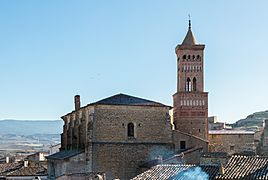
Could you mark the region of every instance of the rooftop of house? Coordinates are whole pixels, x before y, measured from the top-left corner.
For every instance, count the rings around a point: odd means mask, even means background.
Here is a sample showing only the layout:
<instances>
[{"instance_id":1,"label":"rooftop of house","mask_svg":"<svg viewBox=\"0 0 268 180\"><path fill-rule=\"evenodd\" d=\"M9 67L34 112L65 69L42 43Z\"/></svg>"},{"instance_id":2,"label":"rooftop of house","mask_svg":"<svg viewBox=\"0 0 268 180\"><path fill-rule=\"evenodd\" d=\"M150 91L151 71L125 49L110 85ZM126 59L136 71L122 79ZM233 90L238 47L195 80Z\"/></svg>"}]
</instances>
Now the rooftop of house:
<instances>
[{"instance_id":1,"label":"rooftop of house","mask_svg":"<svg viewBox=\"0 0 268 180\"><path fill-rule=\"evenodd\" d=\"M175 165L168 164L166 165L159 165L155 166L141 174L133 178L132 180L152 179L171 180L178 180L189 179L193 177L194 175L198 179L214 179L218 173L219 166L205 166L185 165L181 164Z\"/></svg>"},{"instance_id":2,"label":"rooftop of house","mask_svg":"<svg viewBox=\"0 0 268 180\"><path fill-rule=\"evenodd\" d=\"M56 144L52 145L48 148L60 147L61 145L61 143Z\"/></svg>"},{"instance_id":3,"label":"rooftop of house","mask_svg":"<svg viewBox=\"0 0 268 180\"><path fill-rule=\"evenodd\" d=\"M228 158L229 156L227 152L204 152L206 153L202 153L201 157L208 158Z\"/></svg>"},{"instance_id":4,"label":"rooftop of house","mask_svg":"<svg viewBox=\"0 0 268 180\"><path fill-rule=\"evenodd\" d=\"M75 156L81 153L83 153L83 151L73 150L62 150L64 151L60 151L56 153L49 156L46 156L46 159L57 160L62 160L67 159L71 157Z\"/></svg>"},{"instance_id":5,"label":"rooftop of house","mask_svg":"<svg viewBox=\"0 0 268 180\"><path fill-rule=\"evenodd\" d=\"M7 174L6 176L46 176L47 174L47 169L45 167L41 166L35 166L31 167L22 167L18 169Z\"/></svg>"},{"instance_id":6,"label":"rooftop of house","mask_svg":"<svg viewBox=\"0 0 268 180\"><path fill-rule=\"evenodd\" d=\"M154 166L148 170L141 174L133 178L133 180L152 179L172 180L176 180L187 179L187 177L194 176L202 175L203 179L219 179L217 180L226 179L268 179L268 157L251 156L233 155L228 161L226 165L225 165L220 173L220 166L207 165L203 165L195 166L197 165L175 164L177 165L171 164L161 164ZM222 153L218 155L223 155Z\"/></svg>"},{"instance_id":7,"label":"rooftop of house","mask_svg":"<svg viewBox=\"0 0 268 180\"><path fill-rule=\"evenodd\" d=\"M234 155L228 161L225 167L224 166L224 171L225 171L223 175L219 175L216 179L268 179L268 157L247 156Z\"/></svg>"},{"instance_id":8,"label":"rooftop of house","mask_svg":"<svg viewBox=\"0 0 268 180\"><path fill-rule=\"evenodd\" d=\"M2 163L4 164L0 164L0 176L3 176L22 167L23 165L23 163Z\"/></svg>"},{"instance_id":9,"label":"rooftop of house","mask_svg":"<svg viewBox=\"0 0 268 180\"><path fill-rule=\"evenodd\" d=\"M161 163L162 164L170 164L168 163L172 160L176 160L179 163L183 163L184 161L183 159L184 155L189 154L196 151L201 151L204 149L201 147L192 147L194 148L190 148L179 151L174 154L173 153L169 153L165 155L155 159L148 161L147 161L140 165L141 168L150 168Z\"/></svg>"},{"instance_id":10,"label":"rooftop of house","mask_svg":"<svg viewBox=\"0 0 268 180\"><path fill-rule=\"evenodd\" d=\"M223 129L221 130L209 130L209 134L214 134L212 135L216 134L214 135L218 134L223 135L238 134L249 134L254 135L254 131L238 130L232 129L228 130L230 129Z\"/></svg>"},{"instance_id":11,"label":"rooftop of house","mask_svg":"<svg viewBox=\"0 0 268 180\"><path fill-rule=\"evenodd\" d=\"M6 176L4 177L15 176L46 176L47 174L47 170L46 165L43 164L45 163L31 163L26 167L23 162L20 162L16 163L8 163L0 164L0 176Z\"/></svg>"}]
</instances>

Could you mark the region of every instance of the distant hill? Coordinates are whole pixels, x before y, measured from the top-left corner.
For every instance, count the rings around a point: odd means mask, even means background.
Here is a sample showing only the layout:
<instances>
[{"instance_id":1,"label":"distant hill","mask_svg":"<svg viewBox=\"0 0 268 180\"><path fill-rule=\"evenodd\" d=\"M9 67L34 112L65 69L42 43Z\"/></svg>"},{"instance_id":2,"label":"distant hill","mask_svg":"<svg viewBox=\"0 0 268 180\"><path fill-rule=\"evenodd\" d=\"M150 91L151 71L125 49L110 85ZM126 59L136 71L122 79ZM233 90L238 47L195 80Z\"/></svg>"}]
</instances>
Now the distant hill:
<instances>
[{"instance_id":1,"label":"distant hill","mask_svg":"<svg viewBox=\"0 0 268 180\"><path fill-rule=\"evenodd\" d=\"M21 135L25 135L44 134L58 134L62 133L62 131L63 121L59 120L0 120L0 135L8 134Z\"/></svg>"},{"instance_id":2,"label":"distant hill","mask_svg":"<svg viewBox=\"0 0 268 180\"><path fill-rule=\"evenodd\" d=\"M237 127L254 127L252 126L262 127L264 119L268 119L268 110L266 111L256 112L247 116L245 119L241 119L234 123L232 126L236 128Z\"/></svg>"}]
</instances>

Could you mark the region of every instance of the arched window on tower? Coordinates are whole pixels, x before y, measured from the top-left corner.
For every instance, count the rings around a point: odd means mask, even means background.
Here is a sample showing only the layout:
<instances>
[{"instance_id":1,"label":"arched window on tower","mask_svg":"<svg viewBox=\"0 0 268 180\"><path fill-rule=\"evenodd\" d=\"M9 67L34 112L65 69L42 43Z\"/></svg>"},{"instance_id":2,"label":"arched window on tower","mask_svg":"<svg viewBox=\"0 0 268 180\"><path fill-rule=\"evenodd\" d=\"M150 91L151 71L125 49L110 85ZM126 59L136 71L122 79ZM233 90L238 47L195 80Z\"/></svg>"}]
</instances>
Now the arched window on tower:
<instances>
[{"instance_id":1,"label":"arched window on tower","mask_svg":"<svg viewBox=\"0 0 268 180\"><path fill-rule=\"evenodd\" d=\"M128 137L134 137L134 124L132 123L128 123L127 127L127 131Z\"/></svg>"},{"instance_id":2,"label":"arched window on tower","mask_svg":"<svg viewBox=\"0 0 268 180\"><path fill-rule=\"evenodd\" d=\"M194 76L193 81L193 91L196 91L197 90L196 85L196 78Z\"/></svg>"},{"instance_id":3,"label":"arched window on tower","mask_svg":"<svg viewBox=\"0 0 268 180\"><path fill-rule=\"evenodd\" d=\"M192 88L191 86L191 82L190 78L187 78L186 87L186 91L190 92Z\"/></svg>"}]
</instances>

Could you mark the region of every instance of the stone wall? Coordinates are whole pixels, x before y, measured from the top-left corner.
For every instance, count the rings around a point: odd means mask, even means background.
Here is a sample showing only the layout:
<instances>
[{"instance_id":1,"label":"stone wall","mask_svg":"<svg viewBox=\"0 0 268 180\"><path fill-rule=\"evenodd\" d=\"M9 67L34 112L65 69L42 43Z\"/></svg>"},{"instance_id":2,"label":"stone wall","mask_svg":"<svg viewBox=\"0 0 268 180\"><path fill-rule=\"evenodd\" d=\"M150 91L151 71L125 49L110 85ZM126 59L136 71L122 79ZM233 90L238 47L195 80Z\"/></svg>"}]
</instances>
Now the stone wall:
<instances>
[{"instance_id":1,"label":"stone wall","mask_svg":"<svg viewBox=\"0 0 268 180\"><path fill-rule=\"evenodd\" d=\"M94 143L93 146L93 172L105 172L108 179L120 178L122 180L126 180L131 178L142 172L140 172L139 166L143 164L144 162L155 159L159 156L165 156L165 155L173 152L172 149L173 149L172 144L165 144L133 143Z\"/></svg>"},{"instance_id":2,"label":"stone wall","mask_svg":"<svg viewBox=\"0 0 268 180\"><path fill-rule=\"evenodd\" d=\"M55 160L49 159L48 162L48 179L54 179L64 175L76 173L85 173L85 153L81 153L73 157L71 157L65 160Z\"/></svg>"},{"instance_id":3,"label":"stone wall","mask_svg":"<svg viewBox=\"0 0 268 180\"><path fill-rule=\"evenodd\" d=\"M226 152L231 155L232 154L237 153L248 152L250 151L255 152L254 139L254 134L209 134L209 150L212 152Z\"/></svg>"},{"instance_id":4,"label":"stone wall","mask_svg":"<svg viewBox=\"0 0 268 180\"><path fill-rule=\"evenodd\" d=\"M93 157L92 162L93 172L106 172L107 177L108 179L112 178L129 179L140 173L139 169L139 165L155 158L159 155L164 155L173 152L172 137L172 130L169 113L169 107L132 106L99 105L97 105L94 110L93 131L93 142L92 153ZM128 123L134 123L134 137L128 137Z\"/></svg>"},{"instance_id":5,"label":"stone wall","mask_svg":"<svg viewBox=\"0 0 268 180\"><path fill-rule=\"evenodd\" d=\"M175 149L175 151L181 151L187 149L189 149L197 147L202 147L204 152L208 152L208 141L207 141L195 136L193 136L184 132L178 131L179 130L174 130L173 133L173 141ZM181 149L180 144L181 141L185 141L186 142L186 146L185 149Z\"/></svg>"},{"instance_id":6,"label":"stone wall","mask_svg":"<svg viewBox=\"0 0 268 180\"><path fill-rule=\"evenodd\" d=\"M94 129L93 142L138 142L161 143L172 143L172 135L170 119L169 112L169 107L158 107L136 106L124 106L98 105L95 107L94 122ZM127 129L128 123L134 123L134 138L129 138L127 134Z\"/></svg>"},{"instance_id":7,"label":"stone wall","mask_svg":"<svg viewBox=\"0 0 268 180\"><path fill-rule=\"evenodd\" d=\"M83 159L78 163L73 159L59 162L55 161L50 161L50 167L54 167L57 175L67 173L81 173L83 169L84 173L97 172L105 172L108 179L116 178L125 179L129 179L142 172L139 166L160 156L164 156L173 154L179 150L179 144L181 139L186 141L187 148L202 147L202 151L194 151L192 155L187 154L187 159L192 163L199 161L199 155L204 151L206 152L208 148L208 142L199 137L191 136L190 134L177 132L173 133L172 129L171 120L169 113L170 107L120 105L108 105L92 104L92 105L84 107L76 111L71 112L63 117L65 123L63 127L64 131L62 135L63 146L61 150L75 150L79 149L85 151ZM128 124L133 122L134 128L134 136L128 136Z\"/></svg>"},{"instance_id":8,"label":"stone wall","mask_svg":"<svg viewBox=\"0 0 268 180\"><path fill-rule=\"evenodd\" d=\"M174 129L173 134L174 152L186 151L184 153L184 157L185 163L192 164L199 164L201 154L205 152L208 152L208 146L209 142L205 140L195 136L193 136L184 132L178 131L179 130L175 130ZM181 141L184 141L185 143L185 149L181 149Z\"/></svg>"},{"instance_id":9,"label":"stone wall","mask_svg":"<svg viewBox=\"0 0 268 180\"><path fill-rule=\"evenodd\" d=\"M257 145L259 145L258 150L259 150L258 153L259 154L263 156L268 156L268 119L266 120L265 120L263 132L261 134L260 143Z\"/></svg>"}]
</instances>

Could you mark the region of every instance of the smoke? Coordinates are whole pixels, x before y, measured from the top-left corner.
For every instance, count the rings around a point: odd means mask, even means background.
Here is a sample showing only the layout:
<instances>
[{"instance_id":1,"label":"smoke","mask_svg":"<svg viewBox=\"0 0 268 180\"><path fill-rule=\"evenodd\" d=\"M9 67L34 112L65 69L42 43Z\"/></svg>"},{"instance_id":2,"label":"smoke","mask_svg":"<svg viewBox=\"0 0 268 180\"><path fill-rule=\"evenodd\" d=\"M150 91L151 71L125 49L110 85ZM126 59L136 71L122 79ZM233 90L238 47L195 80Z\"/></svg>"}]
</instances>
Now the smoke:
<instances>
[{"instance_id":1,"label":"smoke","mask_svg":"<svg viewBox=\"0 0 268 180\"><path fill-rule=\"evenodd\" d=\"M156 146L158 147L154 147L150 149L149 154L149 160L152 160L157 158L158 157L162 157L163 159L167 157L172 157L170 156L174 155L174 153L171 149L170 147L160 146Z\"/></svg>"},{"instance_id":2,"label":"smoke","mask_svg":"<svg viewBox=\"0 0 268 180\"><path fill-rule=\"evenodd\" d=\"M179 179L196 180L208 180L209 178L208 174L205 172L199 167L193 167L181 172L175 177L171 178L174 179Z\"/></svg>"}]
</instances>

